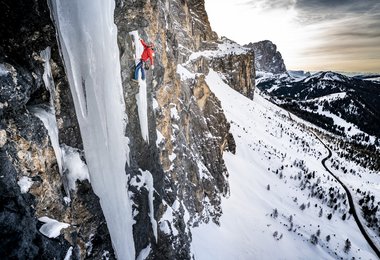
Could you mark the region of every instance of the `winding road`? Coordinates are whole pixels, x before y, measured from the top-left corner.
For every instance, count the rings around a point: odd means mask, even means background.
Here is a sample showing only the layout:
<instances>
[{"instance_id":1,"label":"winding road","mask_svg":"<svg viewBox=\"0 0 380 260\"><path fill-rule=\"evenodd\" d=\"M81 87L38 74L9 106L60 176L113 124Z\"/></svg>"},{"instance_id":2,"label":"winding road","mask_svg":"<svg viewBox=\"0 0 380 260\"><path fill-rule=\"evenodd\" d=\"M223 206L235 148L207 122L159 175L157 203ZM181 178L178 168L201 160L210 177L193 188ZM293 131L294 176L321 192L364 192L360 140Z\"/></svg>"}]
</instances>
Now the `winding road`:
<instances>
[{"instance_id":1,"label":"winding road","mask_svg":"<svg viewBox=\"0 0 380 260\"><path fill-rule=\"evenodd\" d=\"M380 252L376 245L375 244L369 236L360 220L356 211L353 199L351 194L349 190L345 184L333 173L331 171L326 165L326 161L331 158L332 154L332 153L329 147L322 141L318 135L311 131L311 132L324 146L328 151L329 154L323 159L322 160L322 164L326 170L328 172L339 182L344 189L347 195L349 203L350 209L349 211L353 216L362 234L370 246L376 254L380 260Z\"/></svg>"}]
</instances>

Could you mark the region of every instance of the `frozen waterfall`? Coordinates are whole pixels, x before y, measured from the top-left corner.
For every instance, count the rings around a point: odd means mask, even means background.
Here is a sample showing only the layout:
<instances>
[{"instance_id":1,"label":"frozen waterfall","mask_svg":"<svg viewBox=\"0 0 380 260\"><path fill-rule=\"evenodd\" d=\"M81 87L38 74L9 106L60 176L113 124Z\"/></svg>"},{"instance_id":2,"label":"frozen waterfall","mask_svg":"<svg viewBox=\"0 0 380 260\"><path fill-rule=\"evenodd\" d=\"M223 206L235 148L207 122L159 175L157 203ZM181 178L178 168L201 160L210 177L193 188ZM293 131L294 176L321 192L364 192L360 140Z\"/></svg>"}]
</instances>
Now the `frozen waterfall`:
<instances>
[{"instance_id":1,"label":"frozen waterfall","mask_svg":"<svg viewBox=\"0 0 380 260\"><path fill-rule=\"evenodd\" d=\"M146 79L142 80L140 74L138 79L139 83L139 92L140 93L136 94L136 99L138 107L138 111L141 133L141 134L144 140L148 143L149 143L149 139L148 116L147 93L147 86ZM135 49L135 54L136 64L140 59L142 52L143 54L144 48L142 45L139 40L140 38L138 32L139 31L133 31L129 34L133 37Z\"/></svg>"},{"instance_id":2,"label":"frozen waterfall","mask_svg":"<svg viewBox=\"0 0 380 260\"><path fill-rule=\"evenodd\" d=\"M135 252L132 228L133 223L131 205L128 195L127 176L125 171L126 163L129 163L129 151L128 140L125 136L126 117L124 100L121 81L119 57L119 50L117 44L117 29L114 23L114 12L115 4L114 0L50 0L50 6L56 26L66 70L74 102L83 141L86 158L90 174L91 183L95 193L99 196L101 205L118 259L135 259Z\"/></svg>"}]
</instances>

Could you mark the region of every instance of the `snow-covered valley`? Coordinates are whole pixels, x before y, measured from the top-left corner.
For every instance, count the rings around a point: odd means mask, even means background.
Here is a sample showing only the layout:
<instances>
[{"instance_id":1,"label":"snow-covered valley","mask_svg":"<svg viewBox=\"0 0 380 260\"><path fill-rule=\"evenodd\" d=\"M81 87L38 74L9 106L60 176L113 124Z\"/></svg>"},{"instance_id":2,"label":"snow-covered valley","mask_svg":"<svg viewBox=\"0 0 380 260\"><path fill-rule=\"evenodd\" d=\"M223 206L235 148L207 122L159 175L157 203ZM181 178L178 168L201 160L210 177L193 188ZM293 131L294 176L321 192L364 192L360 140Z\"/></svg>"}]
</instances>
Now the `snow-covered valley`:
<instances>
[{"instance_id":1,"label":"snow-covered valley","mask_svg":"<svg viewBox=\"0 0 380 260\"><path fill-rule=\"evenodd\" d=\"M365 259L376 259L376 256L360 232L358 226L349 212L349 208L344 190L322 166L321 161L329 152L309 130L309 124L271 103L256 93L254 100L246 98L225 84L218 73L211 70L206 80L211 89L221 101L225 113L231 124L231 130L235 138L237 147L236 154L225 153L224 157L229 172L230 194L229 198L224 198L222 204L223 214L220 220L220 226L212 223L193 228L193 240L192 249L196 259L304 259L312 256L324 259L348 258ZM361 169L363 179L371 172ZM347 178L343 178L348 185L355 185ZM380 184L380 178L376 178L373 183ZM350 243L350 249L346 248L347 238ZM377 193L380 189L374 185ZM355 169L359 167L351 164Z\"/></svg>"}]
</instances>

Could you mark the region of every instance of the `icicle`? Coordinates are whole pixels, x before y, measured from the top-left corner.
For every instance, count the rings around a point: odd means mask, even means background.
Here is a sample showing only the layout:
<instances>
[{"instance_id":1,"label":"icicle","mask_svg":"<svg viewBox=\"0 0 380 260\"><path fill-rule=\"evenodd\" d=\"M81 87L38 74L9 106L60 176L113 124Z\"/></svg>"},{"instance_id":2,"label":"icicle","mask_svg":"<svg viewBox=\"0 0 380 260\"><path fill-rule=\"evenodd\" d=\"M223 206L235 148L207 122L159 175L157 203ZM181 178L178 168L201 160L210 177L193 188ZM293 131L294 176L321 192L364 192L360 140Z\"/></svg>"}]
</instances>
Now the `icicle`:
<instances>
[{"instance_id":1,"label":"icicle","mask_svg":"<svg viewBox=\"0 0 380 260\"><path fill-rule=\"evenodd\" d=\"M57 162L60 175L63 176L63 160L62 153L59 142L58 131L56 120L54 104L55 96L55 87L53 78L51 72L50 60L51 54L51 50L49 46L45 50L41 51L40 55L44 60L44 68L43 79L45 87L50 93L50 107L46 107L38 106L30 107L30 111L34 113L43 123L48 132L49 137L56 157ZM70 199L70 193L67 184L64 180L63 182L66 194Z\"/></svg>"},{"instance_id":2,"label":"icicle","mask_svg":"<svg viewBox=\"0 0 380 260\"><path fill-rule=\"evenodd\" d=\"M62 175L63 171L62 160L62 155L61 150L59 145L58 132L56 121L54 105L55 93L55 87L53 79L51 72L50 60L51 54L51 50L49 46L45 50L41 51L40 55L44 60L44 68L43 79L45 87L50 93L50 106L47 110L40 107L36 107L30 108L36 115L44 123L45 127L48 131L49 136L55 153L60 174Z\"/></svg>"},{"instance_id":3,"label":"icicle","mask_svg":"<svg viewBox=\"0 0 380 260\"><path fill-rule=\"evenodd\" d=\"M147 189L148 189L149 210L149 215L152 227L153 233L157 243L158 238L157 229L157 222L154 218L154 192L155 190L153 184L153 178L152 174L148 171L144 171L140 169L142 179L143 179Z\"/></svg>"},{"instance_id":4,"label":"icicle","mask_svg":"<svg viewBox=\"0 0 380 260\"><path fill-rule=\"evenodd\" d=\"M141 133L141 134L144 140L149 143L149 137L148 118L147 93L147 89L146 80L142 80L139 76L138 82L139 80L139 92L140 93L136 94L136 99L138 107L138 111ZM142 45L139 40L139 35L137 31L134 31L129 34L133 37L134 41L135 49L135 58L136 58L138 62L144 49Z\"/></svg>"},{"instance_id":5,"label":"icicle","mask_svg":"<svg viewBox=\"0 0 380 260\"><path fill-rule=\"evenodd\" d=\"M51 48L48 46L46 49L40 52L40 56L44 59L44 68L43 79L45 86L45 88L49 91L50 95L50 102L52 110L56 110L54 109L55 91L55 86L51 71L50 61L51 55Z\"/></svg>"},{"instance_id":6,"label":"icicle","mask_svg":"<svg viewBox=\"0 0 380 260\"><path fill-rule=\"evenodd\" d=\"M133 224L131 203L128 196L127 176L125 171L126 163L129 163L129 151L128 140L125 136L126 119L125 106L120 73L119 51L117 43L117 29L114 23L114 14L115 2L111 0L51 0L50 5L57 31L63 57L82 137L87 164L89 169L91 182L94 192L99 196L102 209L107 222L114 248L118 259L135 259L135 252L132 225Z\"/></svg>"}]
</instances>

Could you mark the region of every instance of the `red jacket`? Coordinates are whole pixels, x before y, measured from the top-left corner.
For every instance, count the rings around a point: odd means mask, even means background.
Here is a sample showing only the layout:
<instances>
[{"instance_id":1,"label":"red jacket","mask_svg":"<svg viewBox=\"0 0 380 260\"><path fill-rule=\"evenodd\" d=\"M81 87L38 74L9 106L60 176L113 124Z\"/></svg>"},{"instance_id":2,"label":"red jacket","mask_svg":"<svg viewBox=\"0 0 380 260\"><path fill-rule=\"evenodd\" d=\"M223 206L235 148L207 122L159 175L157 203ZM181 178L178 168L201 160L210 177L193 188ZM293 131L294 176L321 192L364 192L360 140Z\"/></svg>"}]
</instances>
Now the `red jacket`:
<instances>
[{"instance_id":1,"label":"red jacket","mask_svg":"<svg viewBox=\"0 0 380 260\"><path fill-rule=\"evenodd\" d=\"M153 55L154 51L141 39L140 38L141 43L144 47L144 50L141 56L142 61L145 62L149 59L150 59L150 62L152 66L153 64Z\"/></svg>"}]
</instances>

